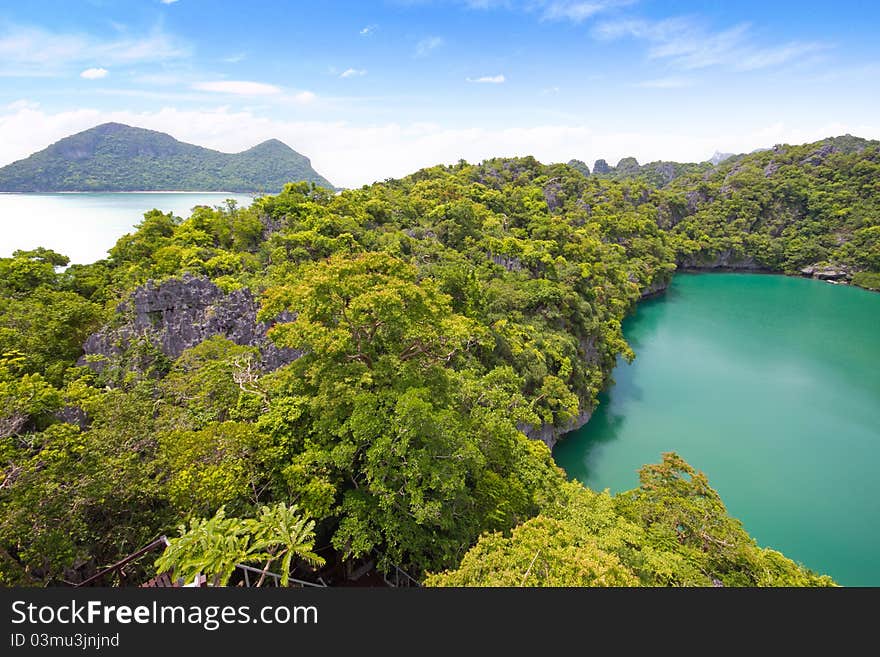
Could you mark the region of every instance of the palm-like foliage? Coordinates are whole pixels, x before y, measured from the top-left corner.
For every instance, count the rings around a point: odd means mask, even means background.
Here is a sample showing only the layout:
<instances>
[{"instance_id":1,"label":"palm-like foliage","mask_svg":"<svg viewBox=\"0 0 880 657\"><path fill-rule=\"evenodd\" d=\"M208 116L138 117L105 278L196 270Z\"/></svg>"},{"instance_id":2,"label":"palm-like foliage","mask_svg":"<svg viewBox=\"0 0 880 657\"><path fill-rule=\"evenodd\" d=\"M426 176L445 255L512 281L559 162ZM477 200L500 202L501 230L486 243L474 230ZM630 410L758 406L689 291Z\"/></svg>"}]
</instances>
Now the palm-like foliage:
<instances>
[{"instance_id":1,"label":"palm-like foliage","mask_svg":"<svg viewBox=\"0 0 880 657\"><path fill-rule=\"evenodd\" d=\"M314 521L300 514L297 506L280 503L275 505L261 507L257 518L245 520L243 524L253 540L251 548L254 554L259 553L262 560L264 554L269 554L268 561L273 561L281 557L281 584L287 586L292 561L295 556L313 565L323 565L324 559L312 551L314 544Z\"/></svg>"},{"instance_id":2,"label":"palm-like foliage","mask_svg":"<svg viewBox=\"0 0 880 657\"><path fill-rule=\"evenodd\" d=\"M281 584L287 586L294 556L314 565L321 565L325 561L312 551L314 544L314 521L300 514L297 505L279 504L261 507L257 518L227 518L222 506L211 519L194 519L188 530L184 524L179 527L181 536L172 540L164 552L156 561L156 567L162 571L172 570L187 581L201 573L211 578L215 585L226 585L238 564L265 561L264 571L274 560L281 559Z\"/></svg>"}]
</instances>

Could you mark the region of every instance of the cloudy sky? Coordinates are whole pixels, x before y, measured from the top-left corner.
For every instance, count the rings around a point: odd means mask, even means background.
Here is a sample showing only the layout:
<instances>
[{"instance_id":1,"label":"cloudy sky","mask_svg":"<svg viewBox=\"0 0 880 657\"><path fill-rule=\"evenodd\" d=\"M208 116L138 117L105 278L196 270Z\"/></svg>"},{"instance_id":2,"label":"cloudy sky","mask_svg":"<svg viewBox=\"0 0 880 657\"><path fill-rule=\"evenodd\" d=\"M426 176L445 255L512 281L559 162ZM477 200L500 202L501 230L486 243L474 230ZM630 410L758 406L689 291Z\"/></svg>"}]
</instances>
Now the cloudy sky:
<instances>
[{"instance_id":1,"label":"cloudy sky","mask_svg":"<svg viewBox=\"0 0 880 657\"><path fill-rule=\"evenodd\" d=\"M845 132L880 139L880 41L876 38L880 3L857 0L696 2L680 0L343 0L338 1L200 0L33 0L0 4L0 165L22 158L67 135L110 120L167 132L182 140L234 153L268 138L278 138L311 158L315 168L337 185L356 186L442 162L531 153L545 162L618 158L704 160L717 150L739 152L783 142L796 143Z\"/></svg>"}]
</instances>

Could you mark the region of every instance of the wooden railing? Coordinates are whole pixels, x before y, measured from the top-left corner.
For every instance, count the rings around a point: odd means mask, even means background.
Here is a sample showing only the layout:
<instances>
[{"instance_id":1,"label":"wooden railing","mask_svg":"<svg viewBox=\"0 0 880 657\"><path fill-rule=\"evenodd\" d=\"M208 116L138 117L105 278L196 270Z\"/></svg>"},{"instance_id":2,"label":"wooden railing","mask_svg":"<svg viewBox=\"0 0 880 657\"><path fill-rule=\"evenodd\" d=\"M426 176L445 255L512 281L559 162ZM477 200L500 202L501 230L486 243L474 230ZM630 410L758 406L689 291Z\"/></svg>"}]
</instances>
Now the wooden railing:
<instances>
[{"instance_id":1,"label":"wooden railing","mask_svg":"<svg viewBox=\"0 0 880 657\"><path fill-rule=\"evenodd\" d=\"M253 574L259 578L272 578L273 583L272 586L279 587L280 585L281 575L267 570L257 568L243 564L237 564L235 567L243 572L245 587L251 587L250 579L250 574ZM327 586L323 579L319 578L320 583L310 582L290 577L288 580L288 586L292 583L301 587L310 587L323 588Z\"/></svg>"}]
</instances>

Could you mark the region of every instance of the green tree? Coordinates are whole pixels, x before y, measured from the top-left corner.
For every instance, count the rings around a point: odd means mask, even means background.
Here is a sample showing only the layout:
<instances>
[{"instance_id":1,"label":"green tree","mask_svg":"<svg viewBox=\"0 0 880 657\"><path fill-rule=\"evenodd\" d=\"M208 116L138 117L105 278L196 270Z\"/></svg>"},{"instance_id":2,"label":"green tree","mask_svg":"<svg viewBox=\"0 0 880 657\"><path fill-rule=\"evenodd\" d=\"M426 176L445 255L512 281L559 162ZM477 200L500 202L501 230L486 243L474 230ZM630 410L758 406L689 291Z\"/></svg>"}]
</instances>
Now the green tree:
<instances>
[{"instance_id":1,"label":"green tree","mask_svg":"<svg viewBox=\"0 0 880 657\"><path fill-rule=\"evenodd\" d=\"M456 569L429 576L425 582L432 586L719 586L833 586L832 580L803 568L772 549L759 548L737 520L729 516L716 491L710 487L704 474L695 471L675 453L667 453L660 464L646 465L640 471L641 487L611 497L607 492L595 493L572 481L544 504L541 514L514 529L509 537L497 533L484 535Z\"/></svg>"},{"instance_id":2,"label":"green tree","mask_svg":"<svg viewBox=\"0 0 880 657\"><path fill-rule=\"evenodd\" d=\"M380 361L419 362L424 365L447 364L487 340L486 332L476 322L450 312L450 300L431 279L418 280L418 271L411 265L383 253L372 253L351 257L334 257L303 269L296 284L270 289L260 315L262 319L270 319L287 309L296 309L296 322L277 324L270 330L273 340L283 346L306 349L321 356L310 360L335 365L358 364L370 370L383 365Z\"/></svg>"},{"instance_id":3,"label":"green tree","mask_svg":"<svg viewBox=\"0 0 880 657\"><path fill-rule=\"evenodd\" d=\"M510 538L496 532L483 537L465 556L459 568L453 571L428 577L425 584L429 586L538 586L560 587L583 586L635 586L639 581L616 556L599 548L595 540L570 530L564 522L539 516L513 529Z\"/></svg>"},{"instance_id":4,"label":"green tree","mask_svg":"<svg viewBox=\"0 0 880 657\"><path fill-rule=\"evenodd\" d=\"M222 586L227 584L237 565L264 562L261 570L268 571L274 562L280 559L282 585L287 586L295 558L312 565L324 564L323 558L314 553L314 522L300 514L296 505L279 504L261 507L256 518L238 518L226 516L224 507L220 507L213 517L206 519L193 519L188 529L185 524L179 527L180 536L170 540L167 548L156 561L158 571L169 571L189 582L198 574L205 574L215 585Z\"/></svg>"},{"instance_id":5,"label":"green tree","mask_svg":"<svg viewBox=\"0 0 880 657\"><path fill-rule=\"evenodd\" d=\"M19 295L31 292L41 286L54 287L58 279L56 268L65 266L69 264L69 258L52 250L41 247L33 250L15 250L11 258L0 258L0 289L8 294Z\"/></svg>"}]
</instances>

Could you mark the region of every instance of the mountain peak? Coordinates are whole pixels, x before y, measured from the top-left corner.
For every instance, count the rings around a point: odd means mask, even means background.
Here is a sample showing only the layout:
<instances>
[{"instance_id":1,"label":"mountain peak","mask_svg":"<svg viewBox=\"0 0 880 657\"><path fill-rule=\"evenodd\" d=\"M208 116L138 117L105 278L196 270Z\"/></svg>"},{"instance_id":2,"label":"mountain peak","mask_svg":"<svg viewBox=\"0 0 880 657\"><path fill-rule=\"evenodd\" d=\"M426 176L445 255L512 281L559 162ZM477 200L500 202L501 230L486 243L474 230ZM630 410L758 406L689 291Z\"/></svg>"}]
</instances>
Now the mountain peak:
<instances>
[{"instance_id":1,"label":"mountain peak","mask_svg":"<svg viewBox=\"0 0 880 657\"><path fill-rule=\"evenodd\" d=\"M107 123L100 124L89 130L98 131L117 131L127 129L134 129L133 127L126 124L115 122L105 122Z\"/></svg>"},{"instance_id":2,"label":"mountain peak","mask_svg":"<svg viewBox=\"0 0 880 657\"><path fill-rule=\"evenodd\" d=\"M286 144L278 139L273 138L264 141L252 147L245 152L252 153L256 151L290 152L296 153L296 151Z\"/></svg>"},{"instance_id":3,"label":"mountain peak","mask_svg":"<svg viewBox=\"0 0 880 657\"><path fill-rule=\"evenodd\" d=\"M707 161L716 166L725 160L730 158L735 155L732 153L727 153L721 152L716 150L713 154Z\"/></svg>"},{"instance_id":4,"label":"mountain peak","mask_svg":"<svg viewBox=\"0 0 880 657\"><path fill-rule=\"evenodd\" d=\"M132 126L117 122L106 122L70 136L67 138L77 137L83 135L107 135L127 133L150 135L162 135L167 138L174 139L170 135L147 129Z\"/></svg>"},{"instance_id":5,"label":"mountain peak","mask_svg":"<svg viewBox=\"0 0 880 657\"><path fill-rule=\"evenodd\" d=\"M291 148L286 144L280 140L273 138L264 141L253 147L255 148L267 146L282 146L286 148Z\"/></svg>"}]
</instances>

